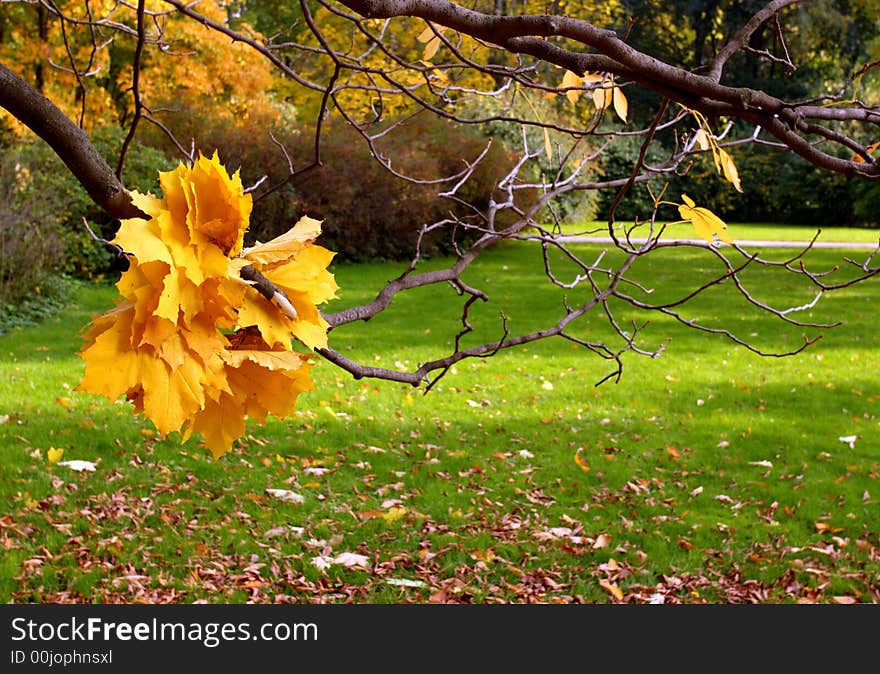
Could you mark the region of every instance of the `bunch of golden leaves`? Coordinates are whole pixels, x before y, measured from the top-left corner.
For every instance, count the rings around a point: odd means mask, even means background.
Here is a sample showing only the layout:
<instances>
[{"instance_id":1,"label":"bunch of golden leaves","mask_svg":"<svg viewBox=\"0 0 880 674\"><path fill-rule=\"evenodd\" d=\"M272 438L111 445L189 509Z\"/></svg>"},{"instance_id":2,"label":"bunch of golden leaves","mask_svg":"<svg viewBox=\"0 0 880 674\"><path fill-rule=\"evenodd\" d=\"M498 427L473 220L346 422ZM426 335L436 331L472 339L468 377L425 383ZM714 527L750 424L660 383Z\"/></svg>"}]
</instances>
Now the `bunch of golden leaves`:
<instances>
[{"instance_id":1,"label":"bunch of golden leaves","mask_svg":"<svg viewBox=\"0 0 880 674\"><path fill-rule=\"evenodd\" d=\"M163 198L133 192L133 203L151 218L123 220L114 242L130 255L130 267L116 284L122 296L113 310L93 318L81 355L87 367L78 389L116 399L123 395L150 419L162 435L183 429L184 441L193 433L200 433L216 458L230 450L235 439L244 434L246 416L263 422L269 413L281 418L292 415L299 393L314 389L310 373L313 356L292 350L291 334L309 348L327 347L327 324L315 306L334 297L338 286L326 268L335 254L312 243L320 233L320 222L304 216L290 231L267 243L242 249L252 205L251 195L245 193L237 171L231 178L215 153L211 159L202 156L192 165L159 174ZM284 312L241 279L240 271L250 264L286 295L295 310Z\"/></svg>"}]
</instances>

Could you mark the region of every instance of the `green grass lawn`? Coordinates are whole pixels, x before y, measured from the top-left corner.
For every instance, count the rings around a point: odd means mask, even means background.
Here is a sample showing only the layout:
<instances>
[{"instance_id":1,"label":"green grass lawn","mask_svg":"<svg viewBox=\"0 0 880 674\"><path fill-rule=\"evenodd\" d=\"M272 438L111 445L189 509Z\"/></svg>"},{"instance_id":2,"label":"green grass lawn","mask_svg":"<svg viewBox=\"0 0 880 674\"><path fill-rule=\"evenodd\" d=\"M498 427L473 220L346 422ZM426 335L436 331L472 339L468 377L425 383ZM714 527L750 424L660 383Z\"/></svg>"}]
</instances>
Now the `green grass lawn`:
<instances>
[{"instance_id":1,"label":"green grass lawn","mask_svg":"<svg viewBox=\"0 0 880 674\"><path fill-rule=\"evenodd\" d=\"M357 380L323 362L314 368L317 390L303 396L296 418L253 426L234 452L215 462L197 440L161 439L129 407L73 391L84 369L76 354L88 316L111 306L115 288L83 288L66 312L33 328L19 328L0 338L0 492L5 505L0 522L0 600L20 602L613 602L880 602L880 447L877 282L870 282L829 297L810 313L811 320L843 320L835 330L803 330L755 313L723 284L696 302L688 315L733 329L766 350L788 350L821 331L820 342L795 358L761 358L720 338L688 331L664 316L654 316L644 338L648 348L670 341L661 359L627 356L622 381L595 386L610 364L565 340L547 341L509 350L494 358L462 361L429 393L383 381ZM461 301L451 289L434 287L399 297L385 315L331 332L331 344L348 355L383 367L413 367L452 348ZM502 306L513 334L550 324L559 318L562 294L544 279L537 247L521 244L499 247L468 272L467 281L486 290L493 300L471 314L476 330L467 343L500 337ZM676 248L637 265L635 276L665 298L687 293L716 263L707 251ZM340 297L329 310L364 301L401 270L392 264L337 267ZM778 274L754 271L748 277L760 298L797 306L812 300L812 291ZM97 462L96 472L76 472L46 460L49 448L64 449L64 458ZM612 338L600 315L586 319L576 332L589 339ZM811 268L832 267L844 253L820 249L807 257ZM302 504L280 501L265 490L288 489L303 497ZM623 323L638 316L616 306ZM839 438L856 435L853 447Z\"/></svg>"}]
</instances>

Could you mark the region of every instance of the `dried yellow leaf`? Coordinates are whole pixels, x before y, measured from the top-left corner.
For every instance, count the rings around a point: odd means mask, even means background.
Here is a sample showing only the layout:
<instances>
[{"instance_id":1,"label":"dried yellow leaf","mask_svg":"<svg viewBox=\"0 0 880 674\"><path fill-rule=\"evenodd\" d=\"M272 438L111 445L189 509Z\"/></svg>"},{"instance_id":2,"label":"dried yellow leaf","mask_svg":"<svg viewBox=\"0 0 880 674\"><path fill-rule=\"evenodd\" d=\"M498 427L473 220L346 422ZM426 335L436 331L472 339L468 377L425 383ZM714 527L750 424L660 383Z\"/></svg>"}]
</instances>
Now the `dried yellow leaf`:
<instances>
[{"instance_id":1,"label":"dried yellow leaf","mask_svg":"<svg viewBox=\"0 0 880 674\"><path fill-rule=\"evenodd\" d=\"M304 249L315 241L320 234L322 221L304 216L287 232L266 243L259 243L242 251L241 255L250 261L265 265L286 261L300 253Z\"/></svg>"},{"instance_id":2,"label":"dried yellow leaf","mask_svg":"<svg viewBox=\"0 0 880 674\"><path fill-rule=\"evenodd\" d=\"M740 181L737 169L731 156L723 149L718 146L716 157L716 166L720 166L720 169L727 180L732 183L737 191L743 192Z\"/></svg>"},{"instance_id":3,"label":"dried yellow leaf","mask_svg":"<svg viewBox=\"0 0 880 674\"><path fill-rule=\"evenodd\" d=\"M627 122L628 108L628 101L620 88L615 86L612 90L613 100L613 105L616 113L623 122Z\"/></svg>"},{"instance_id":4,"label":"dried yellow leaf","mask_svg":"<svg viewBox=\"0 0 880 674\"><path fill-rule=\"evenodd\" d=\"M432 26L428 26L417 36L417 40L422 43L427 43L436 36Z\"/></svg>"},{"instance_id":5,"label":"dried yellow leaf","mask_svg":"<svg viewBox=\"0 0 880 674\"><path fill-rule=\"evenodd\" d=\"M682 199L685 203L677 207L683 220L691 221L697 234L712 244L713 235L729 244L734 242L727 232L727 224L708 209L696 206L694 201L686 195L682 193Z\"/></svg>"},{"instance_id":6,"label":"dried yellow leaf","mask_svg":"<svg viewBox=\"0 0 880 674\"><path fill-rule=\"evenodd\" d=\"M623 601L624 595L622 591L616 583L609 581L605 579L598 580L600 587L601 587L614 597L617 601Z\"/></svg>"},{"instance_id":7,"label":"dried yellow leaf","mask_svg":"<svg viewBox=\"0 0 880 674\"><path fill-rule=\"evenodd\" d=\"M710 146L708 136L706 132L703 128L699 128L696 132L694 138L695 143L702 151L708 150Z\"/></svg>"},{"instance_id":8,"label":"dried yellow leaf","mask_svg":"<svg viewBox=\"0 0 880 674\"><path fill-rule=\"evenodd\" d=\"M583 78L569 70L566 70L560 86L565 89L569 89L566 93L567 99L573 104L575 104L581 95L581 91L574 89L583 86Z\"/></svg>"},{"instance_id":9,"label":"dried yellow leaf","mask_svg":"<svg viewBox=\"0 0 880 674\"><path fill-rule=\"evenodd\" d=\"M592 95L594 104L598 110L603 110L612 104L613 95L611 86L604 86L594 89Z\"/></svg>"},{"instance_id":10,"label":"dried yellow leaf","mask_svg":"<svg viewBox=\"0 0 880 674\"><path fill-rule=\"evenodd\" d=\"M422 57L423 60L430 61L434 56L437 52L441 44L440 37L435 35L427 44L423 52Z\"/></svg>"}]
</instances>

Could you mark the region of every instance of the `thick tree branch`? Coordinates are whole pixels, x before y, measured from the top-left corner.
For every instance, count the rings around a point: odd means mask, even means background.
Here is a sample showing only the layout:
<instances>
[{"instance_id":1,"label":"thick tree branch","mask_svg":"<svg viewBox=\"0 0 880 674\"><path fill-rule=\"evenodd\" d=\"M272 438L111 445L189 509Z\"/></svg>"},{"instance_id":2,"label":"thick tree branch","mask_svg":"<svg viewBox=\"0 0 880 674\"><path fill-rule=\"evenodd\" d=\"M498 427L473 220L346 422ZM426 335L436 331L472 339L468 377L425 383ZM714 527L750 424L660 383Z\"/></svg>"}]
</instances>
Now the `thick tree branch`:
<instances>
[{"instance_id":1,"label":"thick tree branch","mask_svg":"<svg viewBox=\"0 0 880 674\"><path fill-rule=\"evenodd\" d=\"M0 105L50 145L85 189L94 202L114 218L123 219L146 216L132 202L130 197L112 169L96 150L86 133L43 95L0 62Z\"/></svg>"},{"instance_id":2,"label":"thick tree branch","mask_svg":"<svg viewBox=\"0 0 880 674\"><path fill-rule=\"evenodd\" d=\"M738 51L746 47L750 38L761 25L775 15L785 7L797 4L806 0L775 0L769 3L753 16L731 39L717 54L706 76L716 82L720 81L723 69L728 60Z\"/></svg>"},{"instance_id":3,"label":"thick tree branch","mask_svg":"<svg viewBox=\"0 0 880 674\"><path fill-rule=\"evenodd\" d=\"M726 86L707 76L696 74L661 61L628 45L612 31L600 29L585 21L569 17L528 15L512 16L490 15L467 9L447 0L339 0L348 7L367 18L418 17L499 46L513 53L526 53L550 63L576 71L597 70L628 78L663 96L708 114L725 114L756 122L785 143L794 143L793 149L810 162L827 169L870 180L880 180L880 165L841 159L812 146L793 130L803 131L808 112L816 112L820 119L828 118L814 107L803 110L765 92L747 88ZM768 6L775 11L761 12L743 30L743 41L765 20L794 0L778 0ZM838 119L861 119L880 126L880 118L875 111L851 108L844 112L839 110L833 115ZM567 38L600 53L586 53L563 48L545 39L551 37ZM813 125L808 132L836 141L833 130ZM736 37L730 44L730 51L738 44Z\"/></svg>"}]
</instances>

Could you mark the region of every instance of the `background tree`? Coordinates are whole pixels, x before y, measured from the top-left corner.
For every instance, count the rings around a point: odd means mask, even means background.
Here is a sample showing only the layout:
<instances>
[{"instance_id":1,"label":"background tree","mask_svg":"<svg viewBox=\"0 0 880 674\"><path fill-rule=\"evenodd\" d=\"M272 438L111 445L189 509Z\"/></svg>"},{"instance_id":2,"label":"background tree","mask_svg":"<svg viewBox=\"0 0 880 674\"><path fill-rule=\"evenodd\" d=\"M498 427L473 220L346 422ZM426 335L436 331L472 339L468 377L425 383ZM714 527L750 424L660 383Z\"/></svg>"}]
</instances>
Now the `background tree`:
<instances>
[{"instance_id":1,"label":"background tree","mask_svg":"<svg viewBox=\"0 0 880 674\"><path fill-rule=\"evenodd\" d=\"M816 324L797 318L828 292L874 276L873 256L846 264L847 274L835 275L800 264L806 249L784 261L770 261L737 245L719 247L731 238L708 204L723 214L757 208L769 191L747 169L785 176L785 189L806 187L806 175L840 176L815 188L822 194L853 194L870 204L878 182L880 169L872 154L880 113L876 103L878 10L870 3L774 2L657 3L477 3L470 8L443 0L344 0L340 2L244 2L221 7L213 2L61 3L43 0L32 6L10 3L1 27L6 66L0 66L0 101L14 120L9 133L21 134L19 122L46 140L95 202L114 218L142 217L122 183L141 145L179 151L192 163L196 148L219 149L225 162L241 166L244 183L254 199L251 234L263 239L283 233L302 214L325 220L334 247L351 257L404 256L412 260L405 273L378 290L374 300L323 316L331 330L379 316L399 293L429 286L448 288L462 308L450 351L411 370L379 368L352 360L331 345L318 347L320 356L354 375L431 386L462 358L492 356L510 347L555 336L573 341L611 363L596 379L620 378L628 351L658 357L665 347L642 335L651 315L670 317L695 330L720 334L757 353L765 353L733 327L703 322L688 314L688 301L725 283L751 307L807 333L795 354L814 341ZM490 299L466 273L477 257L505 240L528 240L540 247L547 281L569 292L555 323L519 333L505 318L504 306L485 311ZM715 266L679 298L639 283L639 267L668 246L700 246ZM564 224L600 213L619 255L587 257L562 234ZM108 164L84 133L99 117L123 126L124 138ZM804 305L777 308L766 291L774 274L798 275L805 285ZM619 340L592 342L580 319L595 312L605 316ZM705 243L662 239L666 220L691 220ZM424 258L440 251L453 256L424 270ZM387 182L365 169L361 157L372 157Z\"/></svg>"}]
</instances>

